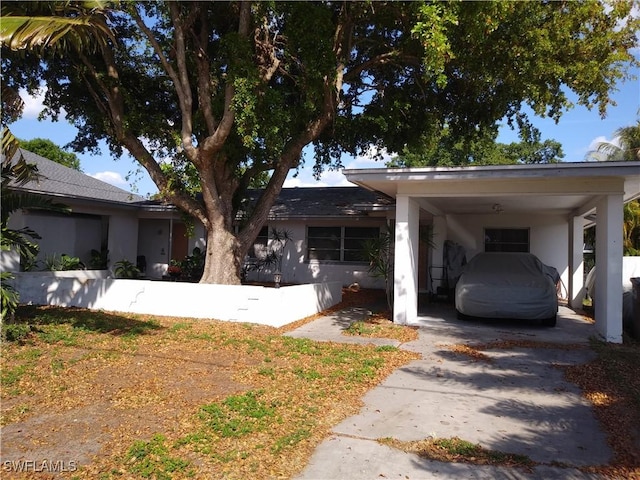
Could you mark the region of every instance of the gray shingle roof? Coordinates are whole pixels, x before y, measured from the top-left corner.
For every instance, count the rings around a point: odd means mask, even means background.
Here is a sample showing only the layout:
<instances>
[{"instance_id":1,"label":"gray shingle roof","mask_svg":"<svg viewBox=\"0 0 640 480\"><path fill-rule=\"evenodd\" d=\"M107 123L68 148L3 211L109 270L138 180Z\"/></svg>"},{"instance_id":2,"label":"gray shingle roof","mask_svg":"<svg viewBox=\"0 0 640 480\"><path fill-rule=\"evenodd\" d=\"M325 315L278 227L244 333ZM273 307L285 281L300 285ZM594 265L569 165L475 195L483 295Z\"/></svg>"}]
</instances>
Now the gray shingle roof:
<instances>
[{"instance_id":1,"label":"gray shingle roof","mask_svg":"<svg viewBox=\"0 0 640 480\"><path fill-rule=\"evenodd\" d=\"M365 216L369 212L379 209L386 209L393 205L393 201L382 195L357 186L341 187L283 188L270 211L269 218L274 219L301 218L325 218ZM82 199L139 206L143 209L158 205L170 210L174 207L164 205L161 201L152 201L101 181L73 169L69 168L21 148L25 160L36 165L41 178L38 182L31 182L16 189L59 197ZM248 191L249 202L255 202L260 194L260 190Z\"/></svg>"},{"instance_id":2,"label":"gray shingle roof","mask_svg":"<svg viewBox=\"0 0 640 480\"><path fill-rule=\"evenodd\" d=\"M83 173L47 159L24 149L19 149L27 163L35 164L41 177L38 182L32 181L15 189L59 197L74 198L125 204L132 204L144 201L144 198L89 176ZM16 153L15 162L18 154Z\"/></svg>"},{"instance_id":3,"label":"gray shingle roof","mask_svg":"<svg viewBox=\"0 0 640 480\"><path fill-rule=\"evenodd\" d=\"M270 211L269 217L273 219L298 218L341 217L364 216L368 212L378 209L386 209L395 204L391 200L384 196L357 186L347 187L283 188ZM260 194L259 190L249 191L249 198L251 202L255 202Z\"/></svg>"}]
</instances>

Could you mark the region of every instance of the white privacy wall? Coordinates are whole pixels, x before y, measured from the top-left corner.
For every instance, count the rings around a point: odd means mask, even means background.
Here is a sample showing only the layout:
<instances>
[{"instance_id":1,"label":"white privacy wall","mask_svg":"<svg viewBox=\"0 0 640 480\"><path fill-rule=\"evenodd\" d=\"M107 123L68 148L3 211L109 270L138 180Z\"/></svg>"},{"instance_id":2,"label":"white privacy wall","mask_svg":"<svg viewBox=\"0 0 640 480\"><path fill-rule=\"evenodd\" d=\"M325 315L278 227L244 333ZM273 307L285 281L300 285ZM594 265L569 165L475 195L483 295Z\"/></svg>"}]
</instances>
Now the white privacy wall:
<instances>
[{"instance_id":1,"label":"white privacy wall","mask_svg":"<svg viewBox=\"0 0 640 480\"><path fill-rule=\"evenodd\" d=\"M338 282L321 283L290 286L277 289L258 286L220 285L106 278L107 271L69 271L65 272L18 272L13 284L20 293L20 302L38 305L52 305L131 313L255 323L278 327L317 313L342 301L342 285Z\"/></svg>"}]
</instances>

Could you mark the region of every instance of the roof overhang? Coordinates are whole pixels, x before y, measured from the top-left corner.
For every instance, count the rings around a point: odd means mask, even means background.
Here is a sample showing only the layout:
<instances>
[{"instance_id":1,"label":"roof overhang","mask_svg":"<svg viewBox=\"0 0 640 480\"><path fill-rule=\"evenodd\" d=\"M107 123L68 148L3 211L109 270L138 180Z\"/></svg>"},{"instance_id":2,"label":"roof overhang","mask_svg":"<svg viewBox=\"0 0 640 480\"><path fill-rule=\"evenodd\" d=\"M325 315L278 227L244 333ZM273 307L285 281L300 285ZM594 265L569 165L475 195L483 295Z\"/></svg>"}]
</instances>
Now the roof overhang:
<instances>
[{"instance_id":1,"label":"roof overhang","mask_svg":"<svg viewBox=\"0 0 640 480\"><path fill-rule=\"evenodd\" d=\"M501 165L466 167L442 167L359 169L342 170L350 182L393 198L404 195L417 199L422 208L433 215L494 213L498 210L505 213L537 213L579 216L586 216L594 212L599 199L604 195L622 194L625 203L640 197L640 161L627 162L588 162L530 165Z\"/></svg>"}]
</instances>

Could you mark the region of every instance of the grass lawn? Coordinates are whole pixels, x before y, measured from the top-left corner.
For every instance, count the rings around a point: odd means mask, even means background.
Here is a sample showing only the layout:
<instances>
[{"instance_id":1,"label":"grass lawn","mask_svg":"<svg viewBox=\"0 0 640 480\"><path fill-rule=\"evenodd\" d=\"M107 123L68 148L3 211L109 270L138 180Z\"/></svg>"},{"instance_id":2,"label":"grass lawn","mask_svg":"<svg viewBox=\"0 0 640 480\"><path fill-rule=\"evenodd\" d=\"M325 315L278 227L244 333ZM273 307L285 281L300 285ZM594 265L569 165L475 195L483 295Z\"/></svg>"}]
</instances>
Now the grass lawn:
<instances>
[{"instance_id":1,"label":"grass lawn","mask_svg":"<svg viewBox=\"0 0 640 480\"><path fill-rule=\"evenodd\" d=\"M21 307L16 324L3 327L1 370L2 478L50 478L34 475L33 470L64 472L62 478L122 479L127 478L177 479L182 478L289 478L302 470L316 446L329 434L331 427L360 410L362 396L398 367L412 360L417 354L395 348L324 343L281 336L285 330L248 324L105 313L47 307ZM640 344L627 339L625 345L592 344L599 357L590 364L572 367L565 372L569 380L579 385L594 407L616 455L613 464L599 471L612 478L640 478L640 374ZM508 465L528 460L504 457L497 452L485 452L461 439L438 439L429 444L401 445L389 438L389 445L442 461L467 461ZM403 342L416 338L417 330L393 325L380 313L369 322L354 324L345 334L390 337ZM483 361L483 350L510 347L493 343L460 352ZM362 292L347 295L339 308L370 301ZM32 472L15 472L21 468Z\"/></svg>"},{"instance_id":2,"label":"grass lawn","mask_svg":"<svg viewBox=\"0 0 640 480\"><path fill-rule=\"evenodd\" d=\"M8 472L7 462L13 461L14 471L23 468L64 471L65 478L288 478L301 470L315 447L339 421L358 412L363 394L394 370L417 356L397 348L320 343L282 336L282 330L262 326L213 321L123 315L48 307L23 307L2 342L2 446L3 478L30 478L28 473ZM32 466L17 460L35 461Z\"/></svg>"}]
</instances>

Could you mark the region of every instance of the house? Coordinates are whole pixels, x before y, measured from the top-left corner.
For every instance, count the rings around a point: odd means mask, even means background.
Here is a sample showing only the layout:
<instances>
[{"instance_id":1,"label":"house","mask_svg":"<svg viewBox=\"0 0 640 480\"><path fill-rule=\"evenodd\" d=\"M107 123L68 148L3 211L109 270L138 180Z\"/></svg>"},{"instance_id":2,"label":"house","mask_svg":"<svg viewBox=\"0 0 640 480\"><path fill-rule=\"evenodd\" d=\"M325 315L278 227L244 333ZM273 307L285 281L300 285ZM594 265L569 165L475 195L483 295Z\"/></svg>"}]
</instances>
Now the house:
<instances>
[{"instance_id":1,"label":"house","mask_svg":"<svg viewBox=\"0 0 640 480\"><path fill-rule=\"evenodd\" d=\"M146 279L162 279L171 260L182 260L196 248L205 249L204 229L198 222L190 226L176 208L158 201L148 200L27 151L21 150L27 162L37 166L42 179L14 189L21 192L44 195L69 206L73 212L65 214L34 210L17 212L10 219L10 228L30 227L41 236L39 258L42 263L49 257L64 254L79 258L89 269L92 265L92 252L108 251L110 269L117 262L124 259L139 264ZM355 186L332 188L302 188L284 189L274 205L250 255L253 259L269 242L269 231L275 228L289 231L292 241L284 253L282 265L282 282L299 284L338 281L346 285L357 282L364 287L380 288L385 283L368 275L368 262L362 257L356 246L363 238L376 236L386 227L387 215L394 205L384 196ZM15 252L2 252L1 262L3 270L21 271L20 258ZM248 280L272 281L274 268L248 272ZM249 192L249 201L255 200L259 192Z\"/></svg>"},{"instance_id":2,"label":"house","mask_svg":"<svg viewBox=\"0 0 640 480\"><path fill-rule=\"evenodd\" d=\"M23 186L13 186L15 191L46 196L71 208L71 214L56 213L37 210L15 212L10 219L9 228L30 227L42 237L38 242L40 248L38 259L41 263L54 256L66 255L79 258L88 268L92 263L92 251L108 253L111 267L115 262L125 259L134 263L141 259L146 274L154 278L161 278L171 258L182 258L199 243L196 238L189 239L179 233L187 231L183 219L175 208L148 200L25 150L20 150L26 162L37 166L40 177L38 181L32 181ZM21 271L20 259L16 252L2 252L1 264L2 270ZM176 240L171 243L172 235Z\"/></svg>"},{"instance_id":3,"label":"house","mask_svg":"<svg viewBox=\"0 0 640 480\"><path fill-rule=\"evenodd\" d=\"M408 325L418 320L418 299L421 292L437 293L439 288L448 288L446 252L452 244L470 258L482 250L527 250L561 273L561 293L573 308L581 307L584 296L583 229L595 223L597 232L596 319L598 331L607 341L622 341L622 205L640 196L640 162L597 162L534 165L505 165L470 167L344 170L345 176L357 186L349 187L283 189L247 259L250 264L269 248L269 230L287 230L292 239L283 253L281 276L284 283L341 282L344 286L357 281L362 287L383 287L383 281L371 277L359 247L362 241L390 228L394 236L394 322ZM123 258L142 261L147 278L161 279L171 259L181 260L196 247L204 248L203 226L195 225L192 237L185 234L189 229L175 207L144 199L27 152L22 153L48 178L37 184L27 184L22 190L53 196L72 207L73 213L67 218L39 212L24 212L11 218L13 227L29 226L42 234L41 251L72 254L88 262L91 249L108 248L111 264ZM248 280L271 281L275 267L248 272ZM2 268L18 269L19 258L2 256ZM259 192L249 192L250 202Z\"/></svg>"},{"instance_id":4,"label":"house","mask_svg":"<svg viewBox=\"0 0 640 480\"><path fill-rule=\"evenodd\" d=\"M361 250L362 240L378 237L386 230L390 212L393 212L393 201L384 195L354 186L346 187L284 188L271 209L266 223L255 242L253 250L249 252L249 262L260 257L268 247L273 230L287 232L291 240L285 248L281 267L282 281L286 283L312 283L330 281L340 281L345 285L357 283L364 288L384 288L384 280L369 275L369 265ZM277 266L268 266L261 271L248 271L247 280L272 281ZM260 191L249 191L249 203L257 199Z\"/></svg>"}]
</instances>

